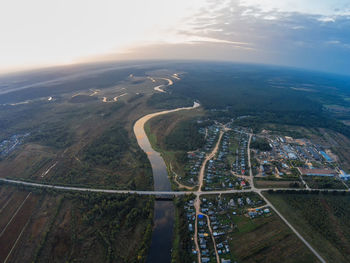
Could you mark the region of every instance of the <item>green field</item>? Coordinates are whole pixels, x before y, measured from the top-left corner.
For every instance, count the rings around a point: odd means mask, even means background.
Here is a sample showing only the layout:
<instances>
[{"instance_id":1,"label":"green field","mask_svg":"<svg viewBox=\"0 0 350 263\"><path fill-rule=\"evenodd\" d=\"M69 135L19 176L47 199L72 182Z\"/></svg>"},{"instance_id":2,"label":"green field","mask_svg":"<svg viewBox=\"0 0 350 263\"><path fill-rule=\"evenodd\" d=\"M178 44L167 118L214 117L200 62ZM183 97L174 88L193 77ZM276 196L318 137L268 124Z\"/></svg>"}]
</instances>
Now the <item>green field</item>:
<instances>
[{"instance_id":1,"label":"green field","mask_svg":"<svg viewBox=\"0 0 350 263\"><path fill-rule=\"evenodd\" d=\"M292 181L287 179L288 180L280 180L278 179L270 180L267 178L254 178L254 183L255 187L260 188L299 188L303 187L301 182L300 180L296 180Z\"/></svg>"}]
</instances>

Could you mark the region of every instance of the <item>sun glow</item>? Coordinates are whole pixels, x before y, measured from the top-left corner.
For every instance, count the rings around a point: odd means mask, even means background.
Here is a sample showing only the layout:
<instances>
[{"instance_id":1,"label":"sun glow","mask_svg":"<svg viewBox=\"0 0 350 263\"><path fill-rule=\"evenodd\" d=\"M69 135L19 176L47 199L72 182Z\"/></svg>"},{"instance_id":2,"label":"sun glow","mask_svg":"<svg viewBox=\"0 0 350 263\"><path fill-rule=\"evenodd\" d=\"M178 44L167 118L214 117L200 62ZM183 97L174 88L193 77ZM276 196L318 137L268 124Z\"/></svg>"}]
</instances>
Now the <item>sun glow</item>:
<instances>
[{"instance_id":1,"label":"sun glow","mask_svg":"<svg viewBox=\"0 0 350 263\"><path fill-rule=\"evenodd\" d=\"M7 69L37 65L62 64L73 63L81 58L114 52L126 52L129 47L148 42L163 42L174 38L174 31L180 27L183 19L191 16L201 8L205 1L190 1L182 0L178 1L152 0L148 1L136 0L125 1L103 0L76 0L72 1L66 0L34 0L30 1L12 0L2 0L0 4L0 69Z\"/></svg>"}]
</instances>

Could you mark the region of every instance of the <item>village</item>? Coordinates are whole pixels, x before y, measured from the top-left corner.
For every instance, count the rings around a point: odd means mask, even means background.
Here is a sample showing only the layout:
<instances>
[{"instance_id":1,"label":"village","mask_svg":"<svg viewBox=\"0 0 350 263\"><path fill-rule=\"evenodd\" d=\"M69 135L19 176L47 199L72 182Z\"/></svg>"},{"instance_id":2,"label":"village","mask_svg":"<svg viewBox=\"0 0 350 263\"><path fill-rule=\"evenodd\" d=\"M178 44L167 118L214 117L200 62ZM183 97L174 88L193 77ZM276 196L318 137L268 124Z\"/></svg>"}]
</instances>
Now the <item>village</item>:
<instances>
[{"instance_id":1,"label":"village","mask_svg":"<svg viewBox=\"0 0 350 263\"><path fill-rule=\"evenodd\" d=\"M205 170L204 182L202 190L207 191L229 189L249 189L249 182L245 176L248 175L247 164L247 152L248 134L246 130L242 128L240 129L236 128L232 130L228 128L224 129L222 124L215 122L214 124L209 126L200 128L198 132L205 136L205 145L200 149L187 153L187 157L188 161L185 165L185 172L180 178L182 183L191 186L198 185L198 175L204 160L207 154L212 151L219 137L220 131L223 131L223 136L216 154L206 165Z\"/></svg>"},{"instance_id":2,"label":"village","mask_svg":"<svg viewBox=\"0 0 350 263\"><path fill-rule=\"evenodd\" d=\"M28 133L24 134L17 134L13 135L8 139L6 139L0 142L0 158L8 156L17 146L21 145L25 137L26 137L30 134Z\"/></svg>"},{"instance_id":3,"label":"village","mask_svg":"<svg viewBox=\"0 0 350 263\"><path fill-rule=\"evenodd\" d=\"M220 258L220 262L236 262L234 256L231 252L232 247L241 245L232 242L232 236L244 230L247 224L260 217L268 217L272 215L269 207L265 203L257 194L251 193L245 194L230 194L201 196L201 208L198 217L198 238L201 256L201 262L216 262L216 254ZM195 231L195 216L194 200L192 199L185 203L184 208L186 214L189 232L192 238L192 254L197 255L193 235Z\"/></svg>"},{"instance_id":4,"label":"village","mask_svg":"<svg viewBox=\"0 0 350 263\"><path fill-rule=\"evenodd\" d=\"M337 156L330 150L321 145L314 143L309 139L295 139L289 136L271 135L265 130L252 138L251 150L253 158L252 159L254 175L257 178L266 178L274 180L279 179L284 180L289 179L294 180L299 179L303 187L308 188L348 188L346 182L350 177L345 171L343 171L337 162Z\"/></svg>"},{"instance_id":5,"label":"village","mask_svg":"<svg viewBox=\"0 0 350 263\"><path fill-rule=\"evenodd\" d=\"M337 161L337 157L330 149L318 144L312 142L310 139L300 138L295 139L289 136L270 134L266 129L257 134L253 134L251 129L244 127L235 126L234 119L224 125L215 120L211 120L213 124L199 128L198 132L205 136L205 143L202 148L187 153L187 162L184 166L184 173L178 179L185 185L192 187L198 186L198 177L202 165L208 153L212 151L219 137L221 131L223 134L218 149L214 157L206 162L203 179L202 191L212 191L234 189L241 190L250 189L249 171L248 162L248 142L250 134L252 135L251 150L252 171L254 176L254 180L290 181L289 187L343 189L349 188L347 181L350 177L339 165Z\"/></svg>"},{"instance_id":6,"label":"village","mask_svg":"<svg viewBox=\"0 0 350 263\"><path fill-rule=\"evenodd\" d=\"M279 181L290 180L296 181L298 186L309 189L348 189L346 181L349 177L339 166L336 155L330 149L318 144L314 143L309 139L295 139L289 136L271 134L265 130L255 135L251 129L234 125L234 120L224 125L215 121L211 126L199 128L199 132L205 136L205 144L202 149L188 153L187 173L185 177L192 185L197 185L200 194L187 201L183 207L186 215L188 229L192 244L192 255L198 257L199 262L238 262L231 250L240 245L233 242L234 236L244 232L249 226L253 229L259 224L254 224L254 220L272 216L271 209L259 195L255 192L231 194L205 195L205 191L216 191L256 189L255 179L263 179Z\"/></svg>"},{"instance_id":7,"label":"village","mask_svg":"<svg viewBox=\"0 0 350 263\"><path fill-rule=\"evenodd\" d=\"M229 189L250 189L249 183L246 177L248 175L247 166L247 151L248 135L241 130L236 129L234 130L229 130L224 132L218 151L215 157L209 161L206 166L204 179L203 190L205 191Z\"/></svg>"}]
</instances>

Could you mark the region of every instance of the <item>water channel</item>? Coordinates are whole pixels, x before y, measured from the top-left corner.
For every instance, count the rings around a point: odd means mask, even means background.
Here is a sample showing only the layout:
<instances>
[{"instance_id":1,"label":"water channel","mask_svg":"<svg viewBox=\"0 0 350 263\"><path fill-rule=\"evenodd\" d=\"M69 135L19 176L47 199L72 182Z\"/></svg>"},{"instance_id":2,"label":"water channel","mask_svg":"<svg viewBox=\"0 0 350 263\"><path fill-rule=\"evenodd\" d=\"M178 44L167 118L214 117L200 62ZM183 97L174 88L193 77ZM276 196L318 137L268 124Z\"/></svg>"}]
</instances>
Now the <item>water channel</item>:
<instances>
[{"instance_id":1,"label":"water channel","mask_svg":"<svg viewBox=\"0 0 350 263\"><path fill-rule=\"evenodd\" d=\"M172 236L173 232L174 218L175 214L173 202L169 201L155 201L154 218L154 229L153 229L151 245L147 261L149 263L159 263L170 262L171 260ZM156 151L152 148L144 129L144 126L147 121L154 117L182 110L188 110L196 108L200 106L196 101L192 107L186 107L149 114L139 119L134 126L134 131L138 144L147 155L152 167L154 186L155 191L171 191L171 184L168 175L165 163L159 152Z\"/></svg>"}]
</instances>

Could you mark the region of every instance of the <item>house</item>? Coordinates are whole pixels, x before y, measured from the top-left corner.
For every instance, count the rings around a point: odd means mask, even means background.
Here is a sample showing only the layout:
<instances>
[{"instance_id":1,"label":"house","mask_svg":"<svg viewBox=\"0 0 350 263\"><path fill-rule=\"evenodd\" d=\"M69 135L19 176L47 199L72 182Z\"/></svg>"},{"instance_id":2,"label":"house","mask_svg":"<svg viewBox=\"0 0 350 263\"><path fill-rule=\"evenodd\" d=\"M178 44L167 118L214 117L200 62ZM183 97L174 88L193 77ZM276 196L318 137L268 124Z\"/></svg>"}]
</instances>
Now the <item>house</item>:
<instances>
[{"instance_id":1,"label":"house","mask_svg":"<svg viewBox=\"0 0 350 263\"><path fill-rule=\"evenodd\" d=\"M257 216L257 212L253 211L249 211L251 212L248 212L248 214L250 217L251 218L255 218Z\"/></svg>"},{"instance_id":2,"label":"house","mask_svg":"<svg viewBox=\"0 0 350 263\"><path fill-rule=\"evenodd\" d=\"M299 167L297 168L300 173L300 174L310 176L327 176L332 177L338 174L336 172L335 170L327 169L320 169L316 168L310 169Z\"/></svg>"},{"instance_id":3,"label":"house","mask_svg":"<svg viewBox=\"0 0 350 263\"><path fill-rule=\"evenodd\" d=\"M263 213L270 213L270 210L267 208L266 207L263 211L265 212Z\"/></svg>"},{"instance_id":4,"label":"house","mask_svg":"<svg viewBox=\"0 0 350 263\"><path fill-rule=\"evenodd\" d=\"M248 205L252 205L250 204L252 203L249 197L246 198L246 202Z\"/></svg>"}]
</instances>

